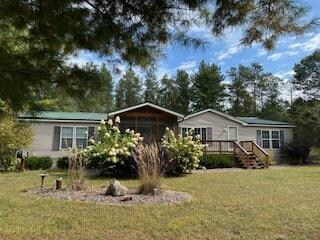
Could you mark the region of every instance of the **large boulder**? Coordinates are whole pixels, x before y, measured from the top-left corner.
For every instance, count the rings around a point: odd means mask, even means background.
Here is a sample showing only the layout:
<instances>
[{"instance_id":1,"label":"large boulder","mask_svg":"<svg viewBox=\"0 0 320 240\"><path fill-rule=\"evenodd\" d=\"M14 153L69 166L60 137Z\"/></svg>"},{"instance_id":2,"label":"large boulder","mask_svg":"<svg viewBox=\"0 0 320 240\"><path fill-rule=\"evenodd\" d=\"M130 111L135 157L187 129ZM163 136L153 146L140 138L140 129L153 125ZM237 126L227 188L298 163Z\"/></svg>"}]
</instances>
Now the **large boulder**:
<instances>
[{"instance_id":1,"label":"large boulder","mask_svg":"<svg viewBox=\"0 0 320 240\"><path fill-rule=\"evenodd\" d=\"M128 194L129 193L129 189L124 186L118 181L114 179L113 180L108 187L106 193L106 195L119 196L123 196Z\"/></svg>"}]
</instances>

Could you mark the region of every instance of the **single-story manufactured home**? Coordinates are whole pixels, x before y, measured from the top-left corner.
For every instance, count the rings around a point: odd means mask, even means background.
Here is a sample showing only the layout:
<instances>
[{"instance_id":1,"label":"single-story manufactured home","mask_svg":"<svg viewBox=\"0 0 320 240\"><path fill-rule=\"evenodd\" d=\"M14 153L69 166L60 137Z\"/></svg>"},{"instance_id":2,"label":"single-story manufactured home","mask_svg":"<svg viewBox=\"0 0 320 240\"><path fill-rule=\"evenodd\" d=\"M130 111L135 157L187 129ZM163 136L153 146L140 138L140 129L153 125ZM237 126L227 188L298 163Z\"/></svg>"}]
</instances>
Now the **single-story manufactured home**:
<instances>
[{"instance_id":1,"label":"single-story manufactured home","mask_svg":"<svg viewBox=\"0 0 320 240\"><path fill-rule=\"evenodd\" d=\"M267 152L272 152L273 156L277 157L281 155L280 148L286 143L292 141L293 135L293 126L285 122L265 120L254 117L233 117L223 113L210 109L205 110L186 116L151 103L146 102L134 106L108 113L59 112L41 112L35 115L28 114L24 113L19 116L20 120L29 122L32 126L34 130L34 140L28 150L31 156L50 156L53 158L59 158L65 156L67 147L86 146L89 138L95 135L97 127L102 119L105 120L119 116L121 120L120 129L123 131L129 128L141 133L146 138L150 138L160 140L167 126L177 134L184 134L189 128L194 128L196 134L206 145L206 151L214 153L235 153L239 150L242 154L246 154L255 150L259 149L260 154L267 154Z\"/></svg>"}]
</instances>

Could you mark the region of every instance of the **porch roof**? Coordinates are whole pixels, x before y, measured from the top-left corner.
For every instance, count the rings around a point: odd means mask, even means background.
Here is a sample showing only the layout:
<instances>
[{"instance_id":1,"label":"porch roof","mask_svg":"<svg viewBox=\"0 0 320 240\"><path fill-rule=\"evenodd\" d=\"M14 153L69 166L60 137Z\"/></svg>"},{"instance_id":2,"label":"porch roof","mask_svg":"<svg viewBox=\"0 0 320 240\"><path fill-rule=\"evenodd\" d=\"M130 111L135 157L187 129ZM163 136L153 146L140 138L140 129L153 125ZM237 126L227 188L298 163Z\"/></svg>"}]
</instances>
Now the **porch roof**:
<instances>
[{"instance_id":1,"label":"porch roof","mask_svg":"<svg viewBox=\"0 0 320 240\"><path fill-rule=\"evenodd\" d=\"M139 104L126 108L115 111L108 114L110 116L115 116L120 114L126 112L140 108L145 107L147 106L170 114L182 119L185 116L183 115L178 113L160 106L157 105L149 102L146 102Z\"/></svg>"},{"instance_id":2,"label":"porch roof","mask_svg":"<svg viewBox=\"0 0 320 240\"><path fill-rule=\"evenodd\" d=\"M271 120L261 119L257 117L235 117L238 119L250 125L250 124L265 125L290 125L289 123L280 121L275 121Z\"/></svg>"}]
</instances>

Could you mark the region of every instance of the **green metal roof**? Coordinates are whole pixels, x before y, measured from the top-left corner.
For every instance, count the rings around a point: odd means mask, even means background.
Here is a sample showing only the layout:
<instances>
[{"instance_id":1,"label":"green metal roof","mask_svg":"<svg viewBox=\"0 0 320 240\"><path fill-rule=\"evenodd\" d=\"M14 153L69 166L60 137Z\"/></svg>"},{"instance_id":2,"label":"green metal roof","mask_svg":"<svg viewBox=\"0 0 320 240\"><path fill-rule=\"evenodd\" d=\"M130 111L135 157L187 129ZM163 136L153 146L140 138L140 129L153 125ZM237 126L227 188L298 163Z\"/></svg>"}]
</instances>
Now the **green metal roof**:
<instances>
[{"instance_id":1,"label":"green metal roof","mask_svg":"<svg viewBox=\"0 0 320 240\"><path fill-rule=\"evenodd\" d=\"M257 117L237 117L235 118L246 123L250 125L250 124L265 125L290 125L289 123L285 122L269 120L261 119Z\"/></svg>"},{"instance_id":2,"label":"green metal roof","mask_svg":"<svg viewBox=\"0 0 320 240\"><path fill-rule=\"evenodd\" d=\"M103 119L107 119L107 113L98 113L78 112L61 112L43 111L45 112L29 113L20 113L19 116L20 119L36 119L57 120L74 120L99 121Z\"/></svg>"}]
</instances>

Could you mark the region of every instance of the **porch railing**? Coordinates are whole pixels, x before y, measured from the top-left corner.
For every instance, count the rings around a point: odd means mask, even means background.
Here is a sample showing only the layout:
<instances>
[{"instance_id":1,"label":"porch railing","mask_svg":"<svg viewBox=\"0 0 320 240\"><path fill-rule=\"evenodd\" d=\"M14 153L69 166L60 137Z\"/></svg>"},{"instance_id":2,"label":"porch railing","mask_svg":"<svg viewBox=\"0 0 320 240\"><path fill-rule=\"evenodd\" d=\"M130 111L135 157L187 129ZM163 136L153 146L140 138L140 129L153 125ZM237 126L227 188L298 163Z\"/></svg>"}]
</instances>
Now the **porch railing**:
<instances>
[{"instance_id":1,"label":"porch railing","mask_svg":"<svg viewBox=\"0 0 320 240\"><path fill-rule=\"evenodd\" d=\"M206 145L205 150L205 152L210 153L229 154L233 154L234 152L234 141L230 140L207 140L201 142Z\"/></svg>"},{"instance_id":2,"label":"porch railing","mask_svg":"<svg viewBox=\"0 0 320 240\"><path fill-rule=\"evenodd\" d=\"M251 152L260 160L263 165L267 168L269 167L269 154L255 142L253 141L240 141L240 145L245 149L247 150L245 151Z\"/></svg>"},{"instance_id":3,"label":"porch railing","mask_svg":"<svg viewBox=\"0 0 320 240\"><path fill-rule=\"evenodd\" d=\"M257 144L253 141L241 141L239 142L231 140L207 140L201 142L206 145L205 150L206 153L219 154L232 154L236 156L246 169L248 168L257 157L257 161L260 161L262 165L267 168L269 167L269 157L268 153Z\"/></svg>"},{"instance_id":4,"label":"porch railing","mask_svg":"<svg viewBox=\"0 0 320 240\"><path fill-rule=\"evenodd\" d=\"M240 144L235 141L231 140L207 140L202 143L206 145L205 150L206 153L232 154L238 157L238 158L244 166L244 167L248 167L250 163L250 155Z\"/></svg>"}]
</instances>

